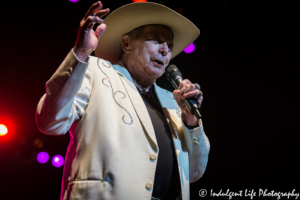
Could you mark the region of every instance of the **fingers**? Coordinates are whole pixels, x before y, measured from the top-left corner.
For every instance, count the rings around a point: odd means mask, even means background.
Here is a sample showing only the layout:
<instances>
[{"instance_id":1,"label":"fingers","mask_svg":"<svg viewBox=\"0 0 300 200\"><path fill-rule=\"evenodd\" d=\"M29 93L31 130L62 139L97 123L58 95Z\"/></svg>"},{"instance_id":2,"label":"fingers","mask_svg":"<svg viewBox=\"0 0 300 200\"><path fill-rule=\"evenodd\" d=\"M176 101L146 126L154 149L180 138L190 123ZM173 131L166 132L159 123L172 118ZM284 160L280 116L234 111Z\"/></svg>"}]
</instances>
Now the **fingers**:
<instances>
[{"instance_id":1,"label":"fingers","mask_svg":"<svg viewBox=\"0 0 300 200\"><path fill-rule=\"evenodd\" d=\"M86 14L84 19L86 19L91 15L95 15L100 9L101 11L102 6L103 7L101 2L99 1L95 3L90 7L90 8Z\"/></svg>"},{"instance_id":2,"label":"fingers","mask_svg":"<svg viewBox=\"0 0 300 200\"><path fill-rule=\"evenodd\" d=\"M181 110L186 109L187 109L186 105L185 105L183 100L190 98L194 98L196 100L199 107L200 109L203 100L203 96L201 96L202 92L200 89L200 87L197 83L193 84L187 79L184 79L180 84L178 89L173 91L173 94L174 98L177 102Z\"/></svg>"},{"instance_id":3,"label":"fingers","mask_svg":"<svg viewBox=\"0 0 300 200\"><path fill-rule=\"evenodd\" d=\"M173 91L173 95L176 100L181 100L179 99L183 100L186 99L182 96L184 96L186 89L187 91L187 86L183 86L185 87L181 88L181 90L175 90Z\"/></svg>"},{"instance_id":4,"label":"fingers","mask_svg":"<svg viewBox=\"0 0 300 200\"><path fill-rule=\"evenodd\" d=\"M178 99L179 93L181 91L177 90L174 90L173 93L174 100L175 98L177 100Z\"/></svg>"},{"instance_id":5,"label":"fingers","mask_svg":"<svg viewBox=\"0 0 300 200\"><path fill-rule=\"evenodd\" d=\"M194 97L198 95L199 95L199 91L198 90L194 90L194 91L187 93L182 96L183 99Z\"/></svg>"},{"instance_id":6,"label":"fingers","mask_svg":"<svg viewBox=\"0 0 300 200\"><path fill-rule=\"evenodd\" d=\"M199 106L199 109L201 107L203 99L203 96L201 96L201 97L197 99L197 102Z\"/></svg>"},{"instance_id":7,"label":"fingers","mask_svg":"<svg viewBox=\"0 0 300 200\"><path fill-rule=\"evenodd\" d=\"M198 94L198 90L196 88L194 84L186 84L186 86L185 84L181 90L180 89L180 94L181 98L185 98L183 99L188 98L193 96L191 95L194 95L196 91L196 95Z\"/></svg>"},{"instance_id":8,"label":"fingers","mask_svg":"<svg viewBox=\"0 0 300 200\"><path fill-rule=\"evenodd\" d=\"M102 23L103 24L100 24L97 28L95 32L96 37L99 39L102 34L103 34L106 29L106 24Z\"/></svg>"},{"instance_id":9,"label":"fingers","mask_svg":"<svg viewBox=\"0 0 300 200\"><path fill-rule=\"evenodd\" d=\"M110 9L108 8L101 10L103 6L101 2L99 1L95 3L94 3L88 11L85 16L83 21L82 28L83 29L88 31L94 27L92 26L96 23L102 23L104 20L100 18L106 15L110 12Z\"/></svg>"},{"instance_id":10,"label":"fingers","mask_svg":"<svg viewBox=\"0 0 300 200\"><path fill-rule=\"evenodd\" d=\"M199 93L199 91L194 89L195 90L192 90L193 86L190 85L190 86L182 88L182 89L179 94L179 95L182 100L184 99L193 97L198 95Z\"/></svg>"},{"instance_id":11,"label":"fingers","mask_svg":"<svg viewBox=\"0 0 300 200\"><path fill-rule=\"evenodd\" d=\"M187 84L186 87L187 87L185 93L191 92L192 91L197 90L194 84Z\"/></svg>"},{"instance_id":12,"label":"fingers","mask_svg":"<svg viewBox=\"0 0 300 200\"><path fill-rule=\"evenodd\" d=\"M200 87L199 88L201 87L197 84L193 84L187 79L186 79L182 81L179 86L179 89L177 89L181 92L179 92L177 97L178 97L183 100L188 98L195 97L197 99L199 99L202 94L202 92L196 88Z\"/></svg>"},{"instance_id":13,"label":"fingers","mask_svg":"<svg viewBox=\"0 0 300 200\"><path fill-rule=\"evenodd\" d=\"M87 29L91 29L93 27L94 23L101 23L105 20L98 18L100 17L94 16L89 16L86 20L82 27L84 29L89 28Z\"/></svg>"},{"instance_id":14,"label":"fingers","mask_svg":"<svg viewBox=\"0 0 300 200\"><path fill-rule=\"evenodd\" d=\"M190 84L192 83L187 79L184 79L179 85L178 89L181 90L185 85Z\"/></svg>"},{"instance_id":15,"label":"fingers","mask_svg":"<svg viewBox=\"0 0 300 200\"><path fill-rule=\"evenodd\" d=\"M108 8L101 10L98 12L96 14L97 17L101 18L108 14L110 11L110 9Z\"/></svg>"}]
</instances>

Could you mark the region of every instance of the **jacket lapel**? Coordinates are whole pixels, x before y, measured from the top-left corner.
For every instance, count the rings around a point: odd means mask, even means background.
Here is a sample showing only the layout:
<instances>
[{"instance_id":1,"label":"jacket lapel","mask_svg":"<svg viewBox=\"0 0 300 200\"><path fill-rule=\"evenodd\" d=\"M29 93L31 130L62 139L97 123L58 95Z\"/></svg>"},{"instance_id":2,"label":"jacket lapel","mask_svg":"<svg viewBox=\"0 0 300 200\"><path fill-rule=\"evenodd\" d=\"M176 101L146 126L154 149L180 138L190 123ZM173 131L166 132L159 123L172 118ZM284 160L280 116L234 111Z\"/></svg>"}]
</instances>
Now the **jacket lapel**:
<instances>
[{"instance_id":1,"label":"jacket lapel","mask_svg":"<svg viewBox=\"0 0 300 200\"><path fill-rule=\"evenodd\" d=\"M158 152L158 146L155 135L154 129L148 112L143 100L138 91L127 69L121 66L116 64L117 65L113 65L114 69L117 70L117 71L124 86L130 99L135 110L140 120L143 127L148 135L147 137L151 139L150 143L153 149L157 152Z\"/></svg>"},{"instance_id":2,"label":"jacket lapel","mask_svg":"<svg viewBox=\"0 0 300 200\"><path fill-rule=\"evenodd\" d=\"M162 108L163 111L169 125L169 128L173 137L173 138L177 138L177 132L181 129L180 124L181 126L181 122L180 119L176 116L176 112L178 107L176 102L175 102L170 99L173 99L173 95L169 93L167 92L169 91L164 90L155 84L154 83L155 89L155 91Z\"/></svg>"},{"instance_id":3,"label":"jacket lapel","mask_svg":"<svg viewBox=\"0 0 300 200\"><path fill-rule=\"evenodd\" d=\"M174 99L173 94L161 88L155 84L155 91L160 102L163 111L168 123L170 131L172 135L175 149L177 149L185 151L187 150L184 136L182 123L181 120L181 113L178 112L179 108L175 100ZM179 139L182 142L178 143Z\"/></svg>"}]
</instances>

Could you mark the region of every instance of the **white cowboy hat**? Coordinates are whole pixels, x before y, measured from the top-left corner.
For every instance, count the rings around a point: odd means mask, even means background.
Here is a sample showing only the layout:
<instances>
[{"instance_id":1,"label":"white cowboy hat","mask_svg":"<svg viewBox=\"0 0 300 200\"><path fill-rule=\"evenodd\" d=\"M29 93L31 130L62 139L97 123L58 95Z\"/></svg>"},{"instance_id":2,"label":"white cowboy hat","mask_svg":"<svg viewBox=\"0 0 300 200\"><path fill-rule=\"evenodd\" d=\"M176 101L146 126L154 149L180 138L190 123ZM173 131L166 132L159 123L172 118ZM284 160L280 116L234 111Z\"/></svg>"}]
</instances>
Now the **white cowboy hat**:
<instances>
[{"instance_id":1,"label":"white cowboy hat","mask_svg":"<svg viewBox=\"0 0 300 200\"><path fill-rule=\"evenodd\" d=\"M138 27L145 25L152 24L156 24L163 25L167 27L172 31L174 36L173 45L172 55L171 59L178 55L182 51L198 37L200 33L199 29L189 20L178 13L167 7L160 4L149 2L141 2L139 3L131 3L123 6L117 9L110 14L105 18L104 22L107 26L105 31L99 40L98 45L95 51L96 56L109 61L113 64L118 62L118 57L121 51L121 37L125 34Z\"/></svg>"}]
</instances>

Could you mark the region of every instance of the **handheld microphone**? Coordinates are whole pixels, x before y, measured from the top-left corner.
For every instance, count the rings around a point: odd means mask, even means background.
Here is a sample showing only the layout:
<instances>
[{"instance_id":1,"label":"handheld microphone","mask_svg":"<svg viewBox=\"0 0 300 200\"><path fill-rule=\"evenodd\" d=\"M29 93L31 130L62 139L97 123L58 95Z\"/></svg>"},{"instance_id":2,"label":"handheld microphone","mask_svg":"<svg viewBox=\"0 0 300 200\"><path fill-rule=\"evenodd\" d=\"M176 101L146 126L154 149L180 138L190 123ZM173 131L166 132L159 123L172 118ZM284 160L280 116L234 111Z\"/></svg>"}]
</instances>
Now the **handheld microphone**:
<instances>
[{"instance_id":1,"label":"handheld microphone","mask_svg":"<svg viewBox=\"0 0 300 200\"><path fill-rule=\"evenodd\" d=\"M172 65L167 66L165 70L167 78L171 84L172 84L175 89L178 89L179 87L180 82L183 81L181 72L179 70L175 65L171 64ZM201 117L197 101L196 102L195 98L188 98L184 100L183 100L185 104L191 113L191 114L195 115L197 119L200 119Z\"/></svg>"}]
</instances>

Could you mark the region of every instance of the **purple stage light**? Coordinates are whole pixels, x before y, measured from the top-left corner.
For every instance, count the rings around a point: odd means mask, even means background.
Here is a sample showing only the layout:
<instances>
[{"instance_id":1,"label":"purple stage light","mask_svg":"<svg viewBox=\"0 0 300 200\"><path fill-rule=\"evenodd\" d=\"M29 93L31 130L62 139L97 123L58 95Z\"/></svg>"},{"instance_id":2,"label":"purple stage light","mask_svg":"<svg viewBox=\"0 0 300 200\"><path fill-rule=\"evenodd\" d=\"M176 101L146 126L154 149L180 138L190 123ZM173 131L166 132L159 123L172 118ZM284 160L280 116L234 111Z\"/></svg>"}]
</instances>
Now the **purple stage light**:
<instances>
[{"instance_id":1,"label":"purple stage light","mask_svg":"<svg viewBox=\"0 0 300 200\"><path fill-rule=\"evenodd\" d=\"M44 152L40 152L37 156L37 161L40 163L45 163L49 160L49 156L48 153Z\"/></svg>"},{"instance_id":2,"label":"purple stage light","mask_svg":"<svg viewBox=\"0 0 300 200\"><path fill-rule=\"evenodd\" d=\"M70 2L75 3L79 2L79 0L69 0Z\"/></svg>"},{"instance_id":3,"label":"purple stage light","mask_svg":"<svg viewBox=\"0 0 300 200\"><path fill-rule=\"evenodd\" d=\"M192 43L184 49L184 52L188 54L189 54L195 51L195 45Z\"/></svg>"},{"instance_id":4,"label":"purple stage light","mask_svg":"<svg viewBox=\"0 0 300 200\"><path fill-rule=\"evenodd\" d=\"M62 156L58 155L57 155L53 157L52 160L52 164L56 167L61 167L64 163L64 158Z\"/></svg>"}]
</instances>

